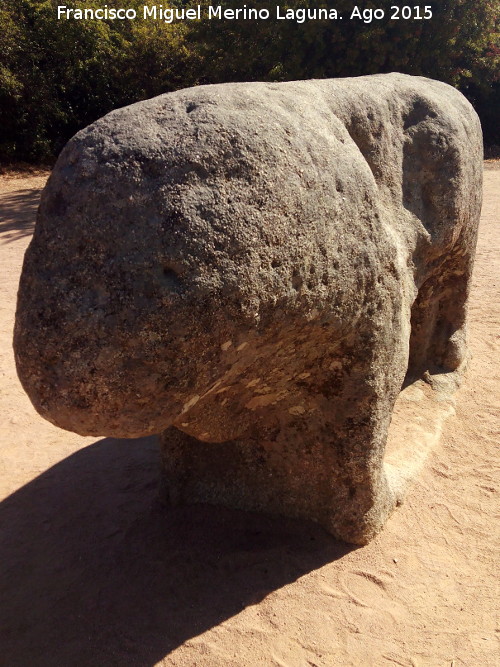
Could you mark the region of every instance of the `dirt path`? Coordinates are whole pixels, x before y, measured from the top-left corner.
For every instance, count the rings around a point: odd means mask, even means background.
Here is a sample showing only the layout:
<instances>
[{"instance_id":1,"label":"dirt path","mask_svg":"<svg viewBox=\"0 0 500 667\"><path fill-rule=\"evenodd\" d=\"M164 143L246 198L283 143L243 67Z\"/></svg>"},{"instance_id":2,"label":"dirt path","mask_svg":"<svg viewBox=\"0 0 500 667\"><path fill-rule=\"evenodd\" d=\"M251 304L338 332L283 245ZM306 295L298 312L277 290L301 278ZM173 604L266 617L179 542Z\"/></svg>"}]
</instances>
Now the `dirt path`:
<instances>
[{"instance_id":1,"label":"dirt path","mask_svg":"<svg viewBox=\"0 0 500 667\"><path fill-rule=\"evenodd\" d=\"M0 666L90 667L162 665L224 667L263 666L316 667L374 665L492 667L499 664L498 585L495 558L499 543L495 512L498 508L496 446L500 440L500 294L500 171L490 166L485 173L485 199L471 305L470 335L473 360L457 401L457 415L447 421L441 443L431 455L402 508L395 513L380 536L364 549L348 549L311 525L219 509L201 508L175 511L166 518L155 502L158 473L155 439L135 441L83 438L59 430L37 417L16 378L11 344L16 291L24 251L28 243L43 177L0 178L0 629Z\"/></svg>"}]
</instances>

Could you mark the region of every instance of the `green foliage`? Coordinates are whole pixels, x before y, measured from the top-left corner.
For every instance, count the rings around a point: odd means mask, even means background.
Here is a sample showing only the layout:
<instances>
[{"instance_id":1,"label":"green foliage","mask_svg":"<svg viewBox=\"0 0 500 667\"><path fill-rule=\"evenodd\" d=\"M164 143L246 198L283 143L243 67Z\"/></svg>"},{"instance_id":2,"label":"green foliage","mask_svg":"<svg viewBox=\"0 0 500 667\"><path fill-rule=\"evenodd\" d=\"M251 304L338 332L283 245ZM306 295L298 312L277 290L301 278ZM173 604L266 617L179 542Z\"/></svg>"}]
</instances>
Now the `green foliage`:
<instances>
[{"instance_id":1,"label":"green foliage","mask_svg":"<svg viewBox=\"0 0 500 667\"><path fill-rule=\"evenodd\" d=\"M0 159L50 160L73 133L115 107L190 85L239 80L285 80L345 76L397 71L434 77L461 88L478 107L488 142L500 144L499 94L500 78L500 43L497 22L500 11L500 0L430 0L435 17L430 21L374 21L370 23L346 20L355 4L352 0L283 2L281 8L337 8L345 17L343 21L308 21L301 23L274 19L276 3L257 1L246 6L271 9L270 20L187 21L170 24L151 20L57 20L56 9L61 0L0 0L0 26L2 45L0 60ZM130 7L140 10L144 4L154 5L153 0L66 0L65 5L77 8ZM163 7L207 7L211 0L173 0L163 3ZM394 0L364 1L362 8L382 7L389 13ZM245 3L234 0L220 0L223 8L240 7Z\"/></svg>"},{"instance_id":2,"label":"green foliage","mask_svg":"<svg viewBox=\"0 0 500 667\"><path fill-rule=\"evenodd\" d=\"M472 78L487 85L500 76L499 37L494 24L500 15L500 0L456 0L432 2L433 18L428 21L374 21L368 24L358 20L346 20L355 5L351 0L338 0L330 2L306 2L298 1L282 3L282 7L336 8L343 17L343 21L311 21L300 24L288 21L271 20L258 22L233 21L224 23L206 21L193 28L193 41L205 56L202 76L209 81L221 81L258 78L286 80L319 77L339 77L395 71L432 77L459 87ZM361 4L366 9L384 8L389 18L393 4L412 6L416 4L392 0L378 0ZM233 0L221 0L224 7L238 7L243 3ZM273 7L274 3L256 1L252 7ZM209 0L201 0L204 5L210 4Z\"/></svg>"},{"instance_id":3,"label":"green foliage","mask_svg":"<svg viewBox=\"0 0 500 667\"><path fill-rule=\"evenodd\" d=\"M56 7L59 0L0 0L0 28L2 36L2 52L0 66L0 125L3 130L0 142L0 157L4 159L48 160L61 149L67 139L80 129L113 108L180 87L190 79L182 62L190 59L184 45L185 29L152 22L73 20L57 20ZM96 0L67 2L68 6L85 8L100 7L104 4ZM128 0L128 6L141 7L144 3L137 0ZM120 2L108 0L109 7L120 6Z\"/></svg>"}]
</instances>

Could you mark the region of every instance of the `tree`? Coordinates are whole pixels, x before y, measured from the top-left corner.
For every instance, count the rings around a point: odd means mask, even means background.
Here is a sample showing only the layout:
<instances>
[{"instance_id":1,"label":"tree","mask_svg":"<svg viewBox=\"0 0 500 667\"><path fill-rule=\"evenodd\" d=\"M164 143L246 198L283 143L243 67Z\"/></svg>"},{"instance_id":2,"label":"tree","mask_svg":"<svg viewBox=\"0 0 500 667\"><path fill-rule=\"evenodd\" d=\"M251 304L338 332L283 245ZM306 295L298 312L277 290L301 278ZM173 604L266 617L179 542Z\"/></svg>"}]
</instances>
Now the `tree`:
<instances>
[{"instance_id":1,"label":"tree","mask_svg":"<svg viewBox=\"0 0 500 667\"><path fill-rule=\"evenodd\" d=\"M393 0L364 1L364 9L384 8L387 17L379 21L348 20L354 4L351 0L305 1L293 0L281 4L282 10L337 8L344 20L311 20L303 22L276 19L276 2L257 0L247 8L268 9L271 17L266 20L206 20L210 0L170 0L168 7L195 7L201 3L205 18L201 21L186 21L169 24L152 20L57 20L57 0L0 0L0 28L3 42L0 64L0 122L4 132L0 141L0 159L50 160L73 133L115 107L198 83L263 80L273 81L348 76L394 71L433 77L458 87L475 103L483 121L486 141L500 143L498 109L500 79L499 0L432 0L433 20L388 20L393 4L404 5ZM66 0L66 6L83 8L103 7L101 0ZM140 10L144 4L157 4L151 0L128 0L126 6ZM242 8L241 0L219 0L222 8ZM108 8L122 6L121 0L107 0Z\"/></svg>"}]
</instances>

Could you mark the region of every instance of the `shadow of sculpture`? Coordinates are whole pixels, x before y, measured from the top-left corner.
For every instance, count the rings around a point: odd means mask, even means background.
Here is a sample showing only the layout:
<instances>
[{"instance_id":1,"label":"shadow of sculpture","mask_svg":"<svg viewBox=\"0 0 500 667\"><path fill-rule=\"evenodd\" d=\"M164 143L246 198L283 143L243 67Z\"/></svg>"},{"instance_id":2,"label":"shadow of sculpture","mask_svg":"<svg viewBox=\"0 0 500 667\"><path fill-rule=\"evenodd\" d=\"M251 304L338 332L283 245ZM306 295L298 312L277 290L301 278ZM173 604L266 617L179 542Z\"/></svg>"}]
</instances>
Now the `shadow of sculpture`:
<instances>
[{"instance_id":1,"label":"shadow of sculpture","mask_svg":"<svg viewBox=\"0 0 500 667\"><path fill-rule=\"evenodd\" d=\"M205 631L260 600L270 593L308 572L345 555L352 548L335 541L318 526L297 521L205 506L167 509L158 502L159 464L156 438L144 438L136 441L103 439L69 456L0 503L0 626L1 664L6 666L101 665L153 665L186 640Z\"/></svg>"},{"instance_id":2,"label":"shadow of sculpture","mask_svg":"<svg viewBox=\"0 0 500 667\"><path fill-rule=\"evenodd\" d=\"M42 188L36 188L32 189L24 189L3 194L0 200L0 243L5 244L32 235L34 229L37 209L39 202Z\"/></svg>"}]
</instances>

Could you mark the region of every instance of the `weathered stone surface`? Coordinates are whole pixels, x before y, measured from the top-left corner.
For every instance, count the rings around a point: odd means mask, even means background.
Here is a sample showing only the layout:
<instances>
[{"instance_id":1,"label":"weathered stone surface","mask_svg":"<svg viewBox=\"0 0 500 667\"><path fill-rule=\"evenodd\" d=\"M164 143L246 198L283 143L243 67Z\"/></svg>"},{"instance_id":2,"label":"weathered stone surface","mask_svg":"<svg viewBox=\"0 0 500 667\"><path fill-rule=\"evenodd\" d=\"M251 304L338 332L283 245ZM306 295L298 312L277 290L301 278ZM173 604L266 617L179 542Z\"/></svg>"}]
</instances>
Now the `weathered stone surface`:
<instances>
[{"instance_id":1,"label":"weathered stone surface","mask_svg":"<svg viewBox=\"0 0 500 667\"><path fill-rule=\"evenodd\" d=\"M468 102L450 86L426 79L393 74L349 79L271 84L228 84L187 89L114 111L75 136L64 149L43 194L34 236L26 255L20 287L15 334L16 358L20 379L39 413L57 425L82 434L130 437L160 432L168 491L172 502L211 502L312 518L343 539L361 544L372 538L399 500L382 464L392 407L405 379L461 370L465 354L465 310L481 202L482 146L479 120Z\"/></svg>"}]
</instances>

